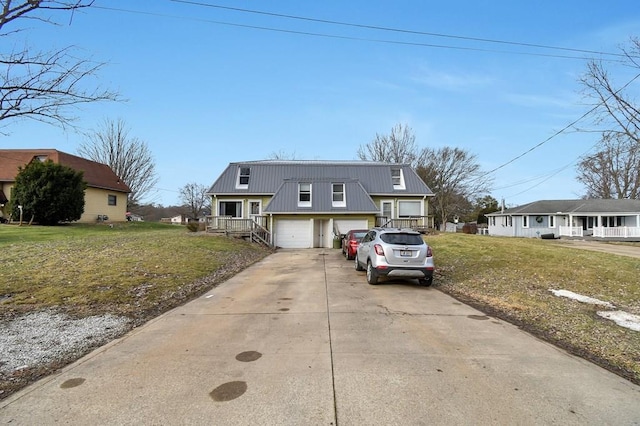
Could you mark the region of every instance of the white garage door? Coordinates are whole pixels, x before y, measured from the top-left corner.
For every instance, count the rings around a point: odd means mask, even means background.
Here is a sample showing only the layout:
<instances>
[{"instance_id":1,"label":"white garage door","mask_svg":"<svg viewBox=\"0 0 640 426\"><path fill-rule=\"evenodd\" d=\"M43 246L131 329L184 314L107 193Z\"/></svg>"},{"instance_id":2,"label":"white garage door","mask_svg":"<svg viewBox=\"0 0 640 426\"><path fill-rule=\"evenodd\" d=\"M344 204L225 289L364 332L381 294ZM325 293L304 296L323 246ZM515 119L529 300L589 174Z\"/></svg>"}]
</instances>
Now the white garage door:
<instances>
[{"instance_id":1,"label":"white garage door","mask_svg":"<svg viewBox=\"0 0 640 426\"><path fill-rule=\"evenodd\" d=\"M312 247L311 238L311 220L277 220L275 228L276 234L275 243L277 247L288 248L308 248Z\"/></svg>"},{"instance_id":2,"label":"white garage door","mask_svg":"<svg viewBox=\"0 0 640 426\"><path fill-rule=\"evenodd\" d=\"M348 219L334 219L334 228L337 228L341 234L345 234L349 231L353 229L368 229L368 221L365 219L360 220Z\"/></svg>"}]
</instances>

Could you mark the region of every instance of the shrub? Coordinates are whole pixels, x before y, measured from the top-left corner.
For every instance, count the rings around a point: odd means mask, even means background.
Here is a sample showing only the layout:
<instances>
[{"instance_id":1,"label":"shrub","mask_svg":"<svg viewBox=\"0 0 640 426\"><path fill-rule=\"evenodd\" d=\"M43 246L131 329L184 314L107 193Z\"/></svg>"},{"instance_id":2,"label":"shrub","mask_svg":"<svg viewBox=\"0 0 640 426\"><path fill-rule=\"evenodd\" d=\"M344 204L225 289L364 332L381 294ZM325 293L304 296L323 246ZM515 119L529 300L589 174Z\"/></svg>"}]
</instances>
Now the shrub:
<instances>
[{"instance_id":1,"label":"shrub","mask_svg":"<svg viewBox=\"0 0 640 426\"><path fill-rule=\"evenodd\" d=\"M86 184L83 179L83 172L75 170L69 167L57 164L50 160L43 162L34 160L23 168L20 167L12 192L10 209L14 218L20 217L20 210L18 206L22 207L23 218L32 219L43 225L54 225L60 222L79 220L84 210L84 192L86 188Z\"/></svg>"}]
</instances>

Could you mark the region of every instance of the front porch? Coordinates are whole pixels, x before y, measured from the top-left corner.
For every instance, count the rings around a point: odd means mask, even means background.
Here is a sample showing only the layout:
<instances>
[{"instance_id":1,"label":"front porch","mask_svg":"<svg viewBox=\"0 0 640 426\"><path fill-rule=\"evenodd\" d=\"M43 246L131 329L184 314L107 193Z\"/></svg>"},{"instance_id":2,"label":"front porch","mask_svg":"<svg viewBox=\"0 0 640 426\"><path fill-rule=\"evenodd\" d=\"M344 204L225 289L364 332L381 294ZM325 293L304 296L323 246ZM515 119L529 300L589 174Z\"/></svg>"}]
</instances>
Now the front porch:
<instances>
[{"instance_id":1,"label":"front porch","mask_svg":"<svg viewBox=\"0 0 640 426\"><path fill-rule=\"evenodd\" d=\"M386 216L376 216L375 225L377 227L402 228L407 228L415 230L422 233L425 233L434 228L434 216L414 216L392 219Z\"/></svg>"},{"instance_id":2,"label":"front porch","mask_svg":"<svg viewBox=\"0 0 640 426\"><path fill-rule=\"evenodd\" d=\"M247 238L251 241L271 246L272 244L271 232L268 228L267 216L255 216L248 219L229 216L205 216L206 232L228 236Z\"/></svg>"},{"instance_id":3,"label":"front porch","mask_svg":"<svg viewBox=\"0 0 640 426\"><path fill-rule=\"evenodd\" d=\"M610 239L631 239L640 240L640 227L595 227L586 231L581 227L562 227L561 225L559 235L569 237L588 237Z\"/></svg>"},{"instance_id":4,"label":"front porch","mask_svg":"<svg viewBox=\"0 0 640 426\"><path fill-rule=\"evenodd\" d=\"M559 236L576 237L589 237L611 239L640 239L640 216L636 215L568 215L568 226L559 226Z\"/></svg>"}]
</instances>

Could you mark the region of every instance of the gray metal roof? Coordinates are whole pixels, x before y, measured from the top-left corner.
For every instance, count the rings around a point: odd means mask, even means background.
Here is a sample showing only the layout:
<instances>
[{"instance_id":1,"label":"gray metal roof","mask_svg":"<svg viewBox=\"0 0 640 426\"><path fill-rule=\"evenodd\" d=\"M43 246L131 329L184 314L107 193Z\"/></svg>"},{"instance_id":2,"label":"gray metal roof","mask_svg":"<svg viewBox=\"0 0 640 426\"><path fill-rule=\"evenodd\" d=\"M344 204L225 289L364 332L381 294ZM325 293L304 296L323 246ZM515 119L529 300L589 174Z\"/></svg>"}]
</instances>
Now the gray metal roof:
<instances>
[{"instance_id":1,"label":"gray metal roof","mask_svg":"<svg viewBox=\"0 0 640 426\"><path fill-rule=\"evenodd\" d=\"M543 200L537 201L516 207L488 214L485 216L520 215L542 215L567 214L640 214L640 200L628 199L581 199L577 200Z\"/></svg>"},{"instance_id":2,"label":"gray metal roof","mask_svg":"<svg viewBox=\"0 0 640 426\"><path fill-rule=\"evenodd\" d=\"M423 182L409 165L360 161L293 161L267 160L230 163L220 176L209 189L208 193L214 195L256 194L272 195L276 193L286 180L312 182L326 180L330 180L336 183L354 180L360 182L364 190L370 195L406 195L429 196L434 195L430 188ZM405 190L394 189L391 178L391 168L402 168L405 185ZM250 167L249 185L246 189L236 188L239 167Z\"/></svg>"},{"instance_id":3,"label":"gray metal roof","mask_svg":"<svg viewBox=\"0 0 640 426\"><path fill-rule=\"evenodd\" d=\"M333 180L316 180L311 183L311 207L298 207L298 180L287 180L281 186L265 208L264 213L377 213L379 210L359 182L353 180L345 182L345 198L347 201L345 207L332 207L332 186Z\"/></svg>"}]
</instances>

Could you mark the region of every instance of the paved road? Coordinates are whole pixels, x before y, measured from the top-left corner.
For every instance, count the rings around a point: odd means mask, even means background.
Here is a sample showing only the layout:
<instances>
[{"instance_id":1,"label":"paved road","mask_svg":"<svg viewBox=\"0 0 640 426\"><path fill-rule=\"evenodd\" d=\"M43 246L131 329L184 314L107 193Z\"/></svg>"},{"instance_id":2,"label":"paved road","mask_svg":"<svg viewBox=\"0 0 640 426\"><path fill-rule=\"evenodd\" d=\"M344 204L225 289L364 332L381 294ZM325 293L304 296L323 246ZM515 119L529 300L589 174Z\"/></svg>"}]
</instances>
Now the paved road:
<instances>
[{"instance_id":1,"label":"paved road","mask_svg":"<svg viewBox=\"0 0 640 426\"><path fill-rule=\"evenodd\" d=\"M575 240L561 240L555 240L556 244L576 248L593 251L615 254L630 257L640 258L640 246L635 246L619 244L613 244L599 241Z\"/></svg>"},{"instance_id":2,"label":"paved road","mask_svg":"<svg viewBox=\"0 0 640 426\"><path fill-rule=\"evenodd\" d=\"M64 370L0 402L0 423L15 425L51 424L318 425L546 424L640 424L640 388L611 373L538 340L507 323L488 317L434 289L403 282L368 286L363 273L355 272L336 250L279 251L192 302L174 310L89 355Z\"/></svg>"}]
</instances>

